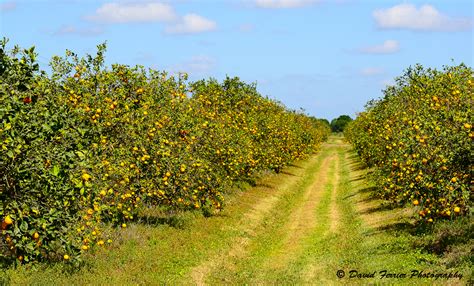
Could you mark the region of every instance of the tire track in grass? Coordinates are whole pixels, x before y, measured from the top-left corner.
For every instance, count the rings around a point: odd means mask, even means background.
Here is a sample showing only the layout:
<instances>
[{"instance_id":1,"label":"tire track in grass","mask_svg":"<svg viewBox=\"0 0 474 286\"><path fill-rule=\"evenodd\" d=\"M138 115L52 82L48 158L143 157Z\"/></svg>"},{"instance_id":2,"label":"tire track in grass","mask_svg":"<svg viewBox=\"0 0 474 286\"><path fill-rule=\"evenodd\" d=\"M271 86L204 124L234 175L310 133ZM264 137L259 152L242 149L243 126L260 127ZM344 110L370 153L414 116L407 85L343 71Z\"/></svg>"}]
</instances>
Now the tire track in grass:
<instances>
[{"instance_id":1,"label":"tire track in grass","mask_svg":"<svg viewBox=\"0 0 474 286\"><path fill-rule=\"evenodd\" d=\"M344 234L348 229L347 223L348 217L352 215L346 210L347 205L343 205L342 194L347 187L348 175L345 165L346 165L344 144L334 144L334 151L336 158L334 165L334 172L332 172L331 183L327 185L326 191L326 195L320 206L316 212L321 219L317 227L314 231L309 239L305 253L310 255L301 255L300 259L296 264L301 271L297 278L299 283L308 284L313 284L316 282L324 284L334 284L334 270L335 266L341 259L340 255L348 243L347 239ZM355 241L348 242L354 245Z\"/></svg>"},{"instance_id":2,"label":"tire track in grass","mask_svg":"<svg viewBox=\"0 0 474 286\"><path fill-rule=\"evenodd\" d=\"M278 251L267 257L267 261L262 268L272 272L280 269L284 269L293 258L302 248L301 242L313 229L316 225L318 219L315 215L315 211L325 191L325 188L328 183L329 168L330 170L333 166L333 162L335 157L331 154L325 159L316 175L316 179L311 186L307 188L302 199L302 203L293 210L288 219L288 223L282 227L287 231L286 235L283 239L282 245Z\"/></svg>"},{"instance_id":3,"label":"tire track in grass","mask_svg":"<svg viewBox=\"0 0 474 286\"><path fill-rule=\"evenodd\" d=\"M340 166L341 162L339 156L335 161L335 166L334 177L332 178L334 183L333 183L331 195L330 219L330 229L329 229L332 233L336 232L338 227L340 223L340 214L338 208L338 204L337 199L338 195L338 190L340 183Z\"/></svg>"},{"instance_id":4,"label":"tire track in grass","mask_svg":"<svg viewBox=\"0 0 474 286\"><path fill-rule=\"evenodd\" d=\"M256 277L260 275L266 257L278 249L287 232L281 226L286 225L294 207L301 203L306 191L317 179L317 174L326 160L327 162L328 153L324 147L323 147L318 155L314 156L315 163L303 171L303 175L299 178L298 183L294 185L280 197L271 210L263 216L261 221L255 227L254 236L249 237L243 251L232 257L225 253L221 259L221 263L210 272L207 281L211 284L227 283L238 284L243 284L248 283Z\"/></svg>"},{"instance_id":5,"label":"tire track in grass","mask_svg":"<svg viewBox=\"0 0 474 286\"><path fill-rule=\"evenodd\" d=\"M240 235L229 243L229 248L222 253L222 250L209 259L194 267L190 273L191 279L195 285L204 285L207 277L214 271L218 271L222 267L232 268L232 265L227 262L230 260L237 260L246 254L246 249L252 239L256 235L255 230L262 223L263 219L284 195L294 190L304 177L308 169L312 170L320 165L320 156L313 156L308 162L299 169L281 185L269 189L274 193L255 203L250 212L246 213L240 222L235 226L228 226L237 228Z\"/></svg>"},{"instance_id":6,"label":"tire track in grass","mask_svg":"<svg viewBox=\"0 0 474 286\"><path fill-rule=\"evenodd\" d=\"M335 166L337 163L337 154L335 153L333 143L323 145L323 152L327 154L318 171L313 174L312 180L305 185L301 195L295 200L296 202L282 209L278 215L283 219L274 221L275 226L271 229L267 230L267 234L261 236L261 241L255 241L255 246L252 250L253 257L248 258L251 262L238 270L244 273L248 273L247 278L240 280L244 283L257 284L277 283L290 284L300 280L293 275L299 273L301 269L295 266L295 261L307 247L308 238L314 231L314 229L322 225L324 229L320 232L327 232L329 228L327 222L329 219L328 208L333 188L333 179ZM324 204L325 214L323 215L316 213L316 210L320 208L321 202ZM257 271L251 271L248 267L254 267L260 269ZM274 246L265 244L265 241L269 241ZM325 221L321 224L320 219ZM274 238L268 238L273 235Z\"/></svg>"},{"instance_id":7,"label":"tire track in grass","mask_svg":"<svg viewBox=\"0 0 474 286\"><path fill-rule=\"evenodd\" d=\"M288 261L285 266L273 273L265 270L266 274L259 280L254 280L251 282L263 283L316 285L317 284L325 285L334 281L334 274L332 270L341 258L342 248L346 248L347 244L347 237L342 235L346 228L349 213L346 214L347 203L342 202L342 194L347 188L346 184L348 180L344 154L346 149L344 144L334 144L334 138L326 146L331 160L327 174L327 178L325 183L321 189L319 196L319 201L312 210L316 223L312 228L305 236L301 238L298 251L291 253L286 253L291 257ZM349 244L354 244L354 242L349 242Z\"/></svg>"}]
</instances>

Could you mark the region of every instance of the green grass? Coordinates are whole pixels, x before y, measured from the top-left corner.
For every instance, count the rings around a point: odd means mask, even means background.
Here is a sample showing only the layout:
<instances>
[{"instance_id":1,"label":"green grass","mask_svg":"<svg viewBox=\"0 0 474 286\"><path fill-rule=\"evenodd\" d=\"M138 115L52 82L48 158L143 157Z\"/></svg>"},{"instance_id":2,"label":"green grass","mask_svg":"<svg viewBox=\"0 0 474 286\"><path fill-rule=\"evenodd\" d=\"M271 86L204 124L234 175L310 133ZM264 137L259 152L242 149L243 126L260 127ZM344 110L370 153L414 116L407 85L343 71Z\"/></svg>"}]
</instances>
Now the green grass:
<instances>
[{"instance_id":1,"label":"green grass","mask_svg":"<svg viewBox=\"0 0 474 286\"><path fill-rule=\"evenodd\" d=\"M255 282L268 282L267 277L261 277L265 269L262 269L262 264L266 261L268 257L273 255L282 247L283 239L288 230L284 228L285 224L293 209L299 204L303 203L302 198L303 192L312 184L315 179L314 175L319 169L323 160L328 156L328 150L322 150L318 157L316 163L306 170L300 181L291 192L285 194L271 212L265 216L262 223L255 231L257 234L253 236L246 250L247 254L246 256L235 261L231 261L232 268L218 268L211 276L208 282L212 284L229 281L238 284L244 284L255 279L260 280L264 280Z\"/></svg>"}]
</instances>

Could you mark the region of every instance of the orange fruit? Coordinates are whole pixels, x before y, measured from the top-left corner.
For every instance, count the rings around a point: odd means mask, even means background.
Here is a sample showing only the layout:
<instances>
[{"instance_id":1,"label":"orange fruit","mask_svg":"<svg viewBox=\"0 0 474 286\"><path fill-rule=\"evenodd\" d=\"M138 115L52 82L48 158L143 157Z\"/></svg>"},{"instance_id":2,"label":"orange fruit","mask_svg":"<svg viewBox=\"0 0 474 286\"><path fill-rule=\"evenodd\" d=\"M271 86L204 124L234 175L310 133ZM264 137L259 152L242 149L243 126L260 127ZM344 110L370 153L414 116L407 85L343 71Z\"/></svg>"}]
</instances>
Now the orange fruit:
<instances>
[{"instance_id":1,"label":"orange fruit","mask_svg":"<svg viewBox=\"0 0 474 286\"><path fill-rule=\"evenodd\" d=\"M82 180L87 181L91 179L91 176L89 174L85 173L81 176Z\"/></svg>"},{"instance_id":2,"label":"orange fruit","mask_svg":"<svg viewBox=\"0 0 474 286\"><path fill-rule=\"evenodd\" d=\"M14 222L13 221L9 215L7 215L4 220L4 221L6 225L10 225Z\"/></svg>"}]
</instances>

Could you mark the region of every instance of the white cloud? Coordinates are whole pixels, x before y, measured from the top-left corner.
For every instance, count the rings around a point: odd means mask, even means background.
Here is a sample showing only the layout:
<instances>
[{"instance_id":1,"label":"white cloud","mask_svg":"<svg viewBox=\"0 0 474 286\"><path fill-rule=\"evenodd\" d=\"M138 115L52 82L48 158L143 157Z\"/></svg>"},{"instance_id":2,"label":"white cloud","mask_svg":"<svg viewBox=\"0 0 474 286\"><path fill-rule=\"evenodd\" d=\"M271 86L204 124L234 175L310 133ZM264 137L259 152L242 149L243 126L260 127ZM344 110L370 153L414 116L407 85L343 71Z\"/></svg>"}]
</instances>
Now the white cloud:
<instances>
[{"instance_id":1,"label":"white cloud","mask_svg":"<svg viewBox=\"0 0 474 286\"><path fill-rule=\"evenodd\" d=\"M360 74L364 76L375 76L383 74L385 72L384 69L375 67L368 67L360 70Z\"/></svg>"},{"instance_id":2,"label":"white cloud","mask_svg":"<svg viewBox=\"0 0 474 286\"><path fill-rule=\"evenodd\" d=\"M317 0L255 0L255 5L260 8L274 9L291 8L299 8L309 6L318 2Z\"/></svg>"},{"instance_id":3,"label":"white cloud","mask_svg":"<svg viewBox=\"0 0 474 286\"><path fill-rule=\"evenodd\" d=\"M385 40L383 44L379 45L370 46L359 49L360 52L370 54L389 54L398 52L400 50L400 46L398 41L392 40Z\"/></svg>"},{"instance_id":4,"label":"white cloud","mask_svg":"<svg viewBox=\"0 0 474 286\"><path fill-rule=\"evenodd\" d=\"M216 30L217 26L216 22L213 21L196 14L187 14L181 18L178 22L165 28L165 33L170 34L190 34L206 32Z\"/></svg>"},{"instance_id":5,"label":"white cloud","mask_svg":"<svg viewBox=\"0 0 474 286\"><path fill-rule=\"evenodd\" d=\"M110 3L106 3L97 9L94 14L87 16L86 19L99 22L110 23L120 23L143 22L169 22L177 20L177 16L172 6L161 3L142 3L132 4Z\"/></svg>"},{"instance_id":6,"label":"white cloud","mask_svg":"<svg viewBox=\"0 0 474 286\"><path fill-rule=\"evenodd\" d=\"M452 18L439 12L436 8L430 5L424 5L419 8L412 4L400 4L387 9L379 9L374 11L373 15L378 27L386 29L401 29L433 31L446 31L467 30L472 28L472 20L465 18Z\"/></svg>"},{"instance_id":7,"label":"white cloud","mask_svg":"<svg viewBox=\"0 0 474 286\"><path fill-rule=\"evenodd\" d=\"M8 2L1 3L0 6L0 11L4 12L5 11L10 11L16 9L16 4L17 6L16 2L12 1L8 1Z\"/></svg>"},{"instance_id":8,"label":"white cloud","mask_svg":"<svg viewBox=\"0 0 474 286\"><path fill-rule=\"evenodd\" d=\"M102 29L98 27L80 28L74 26L68 25L63 25L65 26L60 27L57 31L52 34L60 36L66 35L70 35L89 36L95 36L103 33Z\"/></svg>"},{"instance_id":9,"label":"white cloud","mask_svg":"<svg viewBox=\"0 0 474 286\"><path fill-rule=\"evenodd\" d=\"M121 23L136 23L159 22L166 23L165 33L170 34L191 34L205 32L215 30L217 26L216 22L194 13L187 14L183 16L177 14L172 6L165 3L150 2L128 3L130 2L122 3L106 3L99 7L93 14L86 16L86 20L97 22L112 24Z\"/></svg>"},{"instance_id":10,"label":"white cloud","mask_svg":"<svg viewBox=\"0 0 474 286\"><path fill-rule=\"evenodd\" d=\"M191 74L205 74L209 72L215 68L216 64L216 60L208 56L203 55L195 56L188 60L170 67L170 70L174 72L185 72Z\"/></svg>"}]
</instances>

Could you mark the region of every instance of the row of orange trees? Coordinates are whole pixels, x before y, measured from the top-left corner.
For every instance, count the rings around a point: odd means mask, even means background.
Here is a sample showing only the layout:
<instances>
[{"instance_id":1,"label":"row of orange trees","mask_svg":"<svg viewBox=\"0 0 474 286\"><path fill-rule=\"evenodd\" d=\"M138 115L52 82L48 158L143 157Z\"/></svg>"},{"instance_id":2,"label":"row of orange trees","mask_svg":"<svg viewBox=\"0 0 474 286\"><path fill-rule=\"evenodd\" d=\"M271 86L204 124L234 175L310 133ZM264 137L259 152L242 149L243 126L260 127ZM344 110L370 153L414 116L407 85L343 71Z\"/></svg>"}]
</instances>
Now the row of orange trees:
<instances>
[{"instance_id":1,"label":"row of orange trees","mask_svg":"<svg viewBox=\"0 0 474 286\"><path fill-rule=\"evenodd\" d=\"M472 128L473 120L474 81L472 69L462 64L457 66L447 66L442 70L426 69L419 65L408 69L403 76L397 78L396 84L384 90L384 97L368 103L364 112L360 113L355 121L346 129L345 134L363 160L374 169L374 177L379 195L398 204L411 206L415 208L420 220L429 223L437 219L450 218L462 215L469 215L472 210L473 187L473 145L474 133Z\"/></svg>"},{"instance_id":2,"label":"row of orange trees","mask_svg":"<svg viewBox=\"0 0 474 286\"><path fill-rule=\"evenodd\" d=\"M99 45L97 55L81 58L68 50L65 57L54 57L51 62L52 73L40 72L34 49L22 50L17 47L7 52L5 39L0 46L0 210L1 228L0 255L24 261L41 260L73 260L92 247L104 246L109 242L104 232L104 223L126 228L126 222L135 220L142 207L163 207L175 210L202 210L206 215L224 205L224 192L237 181L253 180L258 173L265 170L279 170L291 162L302 158L313 152L329 133L328 126L303 114L286 109L282 104L261 96L254 85L241 82L238 78L227 78L221 83L213 79L187 83L185 75L171 76L164 72L116 64L108 68L104 66L105 45Z\"/></svg>"}]
</instances>

